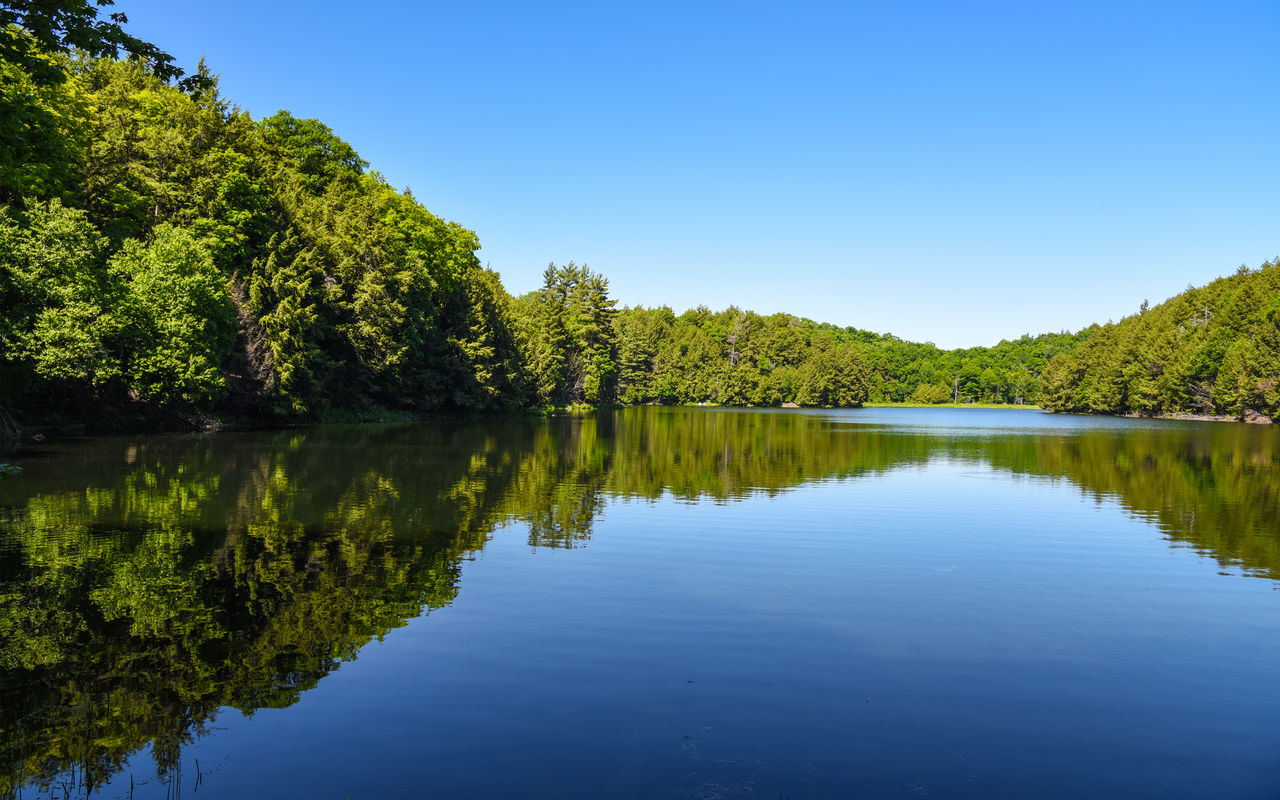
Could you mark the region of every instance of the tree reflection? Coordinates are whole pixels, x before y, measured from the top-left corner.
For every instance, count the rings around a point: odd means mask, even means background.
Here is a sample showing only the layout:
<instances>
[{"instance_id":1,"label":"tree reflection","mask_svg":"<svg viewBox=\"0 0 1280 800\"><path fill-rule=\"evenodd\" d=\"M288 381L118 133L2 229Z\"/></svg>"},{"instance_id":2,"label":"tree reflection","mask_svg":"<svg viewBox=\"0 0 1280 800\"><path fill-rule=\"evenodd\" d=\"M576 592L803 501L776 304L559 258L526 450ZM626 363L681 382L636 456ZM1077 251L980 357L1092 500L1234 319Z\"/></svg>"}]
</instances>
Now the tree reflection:
<instances>
[{"instance_id":1,"label":"tree reflection","mask_svg":"<svg viewBox=\"0 0 1280 800\"><path fill-rule=\"evenodd\" d=\"M1171 539L1252 574L1280 579L1280 469L1280 439L1273 430L1227 425L1089 429L1059 433L937 434L858 424L858 416L654 408L579 418L350 427L181 439L94 440L24 463L25 477L0 486L0 720L5 750L0 796L14 796L23 786L47 790L71 777L86 792L121 770L131 754L149 745L162 779L181 769L181 748L206 731L223 706L243 711L286 707L374 639L456 598L462 562L484 546L497 527L514 522L527 528L530 547L583 547L609 498L734 501L755 493L777 493L820 479L852 479L942 457L974 460L1011 473L1065 480L1157 524Z\"/></svg>"}]
</instances>

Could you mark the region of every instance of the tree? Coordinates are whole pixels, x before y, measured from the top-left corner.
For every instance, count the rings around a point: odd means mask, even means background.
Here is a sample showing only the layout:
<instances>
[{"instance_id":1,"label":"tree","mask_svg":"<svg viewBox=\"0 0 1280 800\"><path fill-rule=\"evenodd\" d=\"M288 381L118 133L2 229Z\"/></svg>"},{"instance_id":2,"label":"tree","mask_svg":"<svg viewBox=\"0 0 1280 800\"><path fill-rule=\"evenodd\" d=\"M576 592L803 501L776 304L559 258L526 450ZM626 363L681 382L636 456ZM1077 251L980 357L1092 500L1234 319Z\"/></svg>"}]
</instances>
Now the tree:
<instances>
[{"instance_id":1,"label":"tree","mask_svg":"<svg viewBox=\"0 0 1280 800\"><path fill-rule=\"evenodd\" d=\"M550 263L544 272L543 288L523 298L516 306L522 348L539 402L556 404L580 402L593 403L609 402L614 395L617 370L615 301L608 297L608 280L586 267L571 263L562 267Z\"/></svg>"},{"instance_id":2,"label":"tree","mask_svg":"<svg viewBox=\"0 0 1280 800\"><path fill-rule=\"evenodd\" d=\"M1190 287L1180 295L1118 322L1086 329L1077 336L1079 347L1056 354L1042 373L1041 404L1052 410L1072 410L1111 414L1131 412L1147 415L1182 413L1216 413L1251 418L1276 416L1277 385L1280 381L1280 338L1275 321L1280 304L1280 266L1268 261L1255 270L1245 268L1200 288Z\"/></svg>"},{"instance_id":3,"label":"tree","mask_svg":"<svg viewBox=\"0 0 1280 800\"><path fill-rule=\"evenodd\" d=\"M65 208L56 200L46 204L30 204L22 220L0 216L0 299L4 300L0 328L0 342L5 360L26 363L42 379L70 382L98 390L121 372L118 339L123 320L116 314L120 290L103 268L102 257L106 242L81 211Z\"/></svg>"},{"instance_id":4,"label":"tree","mask_svg":"<svg viewBox=\"0 0 1280 800\"><path fill-rule=\"evenodd\" d=\"M570 314L567 330L573 340L574 353L569 362L568 386L572 400L595 404L611 400L614 395L616 372L616 335L613 324L616 301L608 297L608 280L583 265L570 280L575 281L570 296ZM575 268L571 262L567 270L571 274Z\"/></svg>"},{"instance_id":5,"label":"tree","mask_svg":"<svg viewBox=\"0 0 1280 800\"><path fill-rule=\"evenodd\" d=\"M226 281L216 269L209 253L189 232L166 225L159 227L149 244L132 239L109 261L109 270L126 288L122 304L128 348L124 369L127 384L137 398L161 404L186 403L206 405L222 393L225 383L219 368L228 354L234 334L235 319Z\"/></svg>"},{"instance_id":6,"label":"tree","mask_svg":"<svg viewBox=\"0 0 1280 800\"><path fill-rule=\"evenodd\" d=\"M231 114L217 92L215 80L210 76L207 90L191 96L165 84L135 62L95 61L86 67L75 83L87 91L85 101L94 111L87 115L82 195L92 220L115 241L146 235L161 221L188 226L203 217L215 216L199 226L234 243L237 231L214 231L219 224L249 221L219 215L216 207L241 198L217 196L231 172L244 170L250 145L247 118Z\"/></svg>"},{"instance_id":7,"label":"tree","mask_svg":"<svg viewBox=\"0 0 1280 800\"><path fill-rule=\"evenodd\" d=\"M253 319L251 335L260 333L265 345L261 351L261 369L266 375L264 389L272 397L277 411L300 414L309 412L330 360L321 343L329 331L322 316L324 278L314 246L294 228L271 238L263 254L251 264L245 305Z\"/></svg>"},{"instance_id":8,"label":"tree","mask_svg":"<svg viewBox=\"0 0 1280 800\"><path fill-rule=\"evenodd\" d=\"M29 73L18 65L0 57L0 204L22 205L26 198L73 200L72 191L83 163L88 114L83 89L74 82L48 84L35 81ZM0 30L0 41L6 35Z\"/></svg>"},{"instance_id":9,"label":"tree","mask_svg":"<svg viewBox=\"0 0 1280 800\"><path fill-rule=\"evenodd\" d=\"M801 383L795 399L798 404L837 407L847 407L859 405L868 398L867 381L869 370L854 346L845 345L821 351L808 361L802 371Z\"/></svg>"},{"instance_id":10,"label":"tree","mask_svg":"<svg viewBox=\"0 0 1280 800\"><path fill-rule=\"evenodd\" d=\"M349 144L334 134L330 128L316 119L297 119L287 111L281 110L274 115L259 121L258 128L263 142L273 163L282 166L288 165L302 177L304 186L312 192L320 192L331 182L337 180L353 182L368 165Z\"/></svg>"},{"instance_id":11,"label":"tree","mask_svg":"<svg viewBox=\"0 0 1280 800\"><path fill-rule=\"evenodd\" d=\"M113 12L104 19L99 19L99 9L114 5L113 0L0 0L0 60L17 63L37 81L43 83L57 83L65 80L67 73L60 63L48 60L42 54L80 51L92 57L119 58L122 52L141 61L156 75L166 81L182 77L183 71L173 64L173 57L156 46L129 34L121 27L129 22L123 13ZM184 88L195 88L197 82L188 81Z\"/></svg>"},{"instance_id":12,"label":"tree","mask_svg":"<svg viewBox=\"0 0 1280 800\"><path fill-rule=\"evenodd\" d=\"M454 382L453 402L459 407L476 410L507 408L526 402L525 389L518 348L511 326L510 299L495 272L478 267L469 271L463 278L463 292L458 308L465 318L450 336L450 341L461 355L459 376Z\"/></svg>"}]
</instances>

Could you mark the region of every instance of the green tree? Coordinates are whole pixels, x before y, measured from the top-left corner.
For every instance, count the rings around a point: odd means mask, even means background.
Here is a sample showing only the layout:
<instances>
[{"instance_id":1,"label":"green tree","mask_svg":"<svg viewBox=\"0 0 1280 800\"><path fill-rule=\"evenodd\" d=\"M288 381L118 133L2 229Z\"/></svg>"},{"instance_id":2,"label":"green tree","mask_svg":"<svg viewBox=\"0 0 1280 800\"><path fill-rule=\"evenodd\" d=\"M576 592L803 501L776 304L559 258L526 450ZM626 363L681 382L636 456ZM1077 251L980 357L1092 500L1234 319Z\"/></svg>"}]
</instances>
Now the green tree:
<instances>
[{"instance_id":1,"label":"green tree","mask_svg":"<svg viewBox=\"0 0 1280 800\"><path fill-rule=\"evenodd\" d=\"M118 58L122 52L143 63L157 76L167 81L182 76L184 72L173 63L173 57L156 46L130 35L121 27L129 22L123 13L111 12L105 19L99 18L99 8L114 6L113 0L3 0L0 4L0 59L18 64L36 80L45 83L60 82L66 78L67 72L45 58L45 53L67 53L78 51L93 57Z\"/></svg>"},{"instance_id":2,"label":"green tree","mask_svg":"<svg viewBox=\"0 0 1280 800\"><path fill-rule=\"evenodd\" d=\"M236 327L226 280L217 270L207 249L189 232L163 224L147 245L132 239L109 261L109 272L125 286L122 309L128 342L124 373L129 388L139 399L163 404L188 403L206 406L222 394L225 384L220 368L229 351Z\"/></svg>"},{"instance_id":3,"label":"green tree","mask_svg":"<svg viewBox=\"0 0 1280 800\"><path fill-rule=\"evenodd\" d=\"M331 129L318 120L294 118L288 111L283 110L259 122L258 127L262 143L270 162L280 167L287 166L301 176L304 188L319 193L333 181L354 182L368 165L350 145L335 135Z\"/></svg>"},{"instance_id":4,"label":"green tree","mask_svg":"<svg viewBox=\"0 0 1280 800\"><path fill-rule=\"evenodd\" d=\"M806 362L796 396L796 402L801 405L841 407L858 406L868 397L867 382L869 370L856 349L848 345L823 350Z\"/></svg>"},{"instance_id":5,"label":"green tree","mask_svg":"<svg viewBox=\"0 0 1280 800\"><path fill-rule=\"evenodd\" d=\"M16 64L0 56L0 204L21 205L27 198L72 201L83 162L88 114L85 93L77 82L41 83ZM51 64L58 60L48 57Z\"/></svg>"},{"instance_id":6,"label":"green tree","mask_svg":"<svg viewBox=\"0 0 1280 800\"><path fill-rule=\"evenodd\" d=\"M615 301L608 298L608 281L587 267L570 263L562 267L551 264L544 270L544 287L519 301L515 308L519 321L521 345L538 402L557 404L580 402L593 403L607 402L613 398L617 376L615 314Z\"/></svg>"},{"instance_id":7,"label":"green tree","mask_svg":"<svg viewBox=\"0 0 1280 800\"><path fill-rule=\"evenodd\" d=\"M47 204L30 203L20 219L11 215L0 217L0 298L5 302L0 322L0 337L6 361L26 363L39 377L78 385L96 391L120 374L119 340L123 322L117 313L121 291L102 266L105 239L93 228L82 211L66 208L55 200Z\"/></svg>"}]
</instances>

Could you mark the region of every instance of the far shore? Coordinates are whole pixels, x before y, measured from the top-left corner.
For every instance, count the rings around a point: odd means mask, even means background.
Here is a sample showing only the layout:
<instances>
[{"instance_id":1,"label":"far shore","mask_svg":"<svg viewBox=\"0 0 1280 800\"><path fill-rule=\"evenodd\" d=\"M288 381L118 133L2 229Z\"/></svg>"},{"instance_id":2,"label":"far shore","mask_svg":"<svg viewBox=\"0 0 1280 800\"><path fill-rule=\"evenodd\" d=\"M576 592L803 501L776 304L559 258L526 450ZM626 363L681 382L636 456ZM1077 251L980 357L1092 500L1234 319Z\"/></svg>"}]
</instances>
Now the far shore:
<instances>
[{"instance_id":1,"label":"far shore","mask_svg":"<svg viewBox=\"0 0 1280 800\"><path fill-rule=\"evenodd\" d=\"M1185 413L1154 415L1149 416L1132 413L1120 415L1114 415L1129 418L1175 420L1184 421L1219 422L1254 424L1272 424L1273 420L1267 416L1255 413L1248 414L1244 417L1237 416Z\"/></svg>"},{"instance_id":2,"label":"far shore","mask_svg":"<svg viewBox=\"0 0 1280 800\"><path fill-rule=\"evenodd\" d=\"M869 401L863 403L863 407L871 408L876 407L932 408L990 409L1019 410L1034 410L1039 411L1043 410L1040 406L1033 404L1024 404L972 403L916 403L908 401L879 401L873 402Z\"/></svg>"},{"instance_id":3,"label":"far shore","mask_svg":"<svg viewBox=\"0 0 1280 800\"><path fill-rule=\"evenodd\" d=\"M1242 417L1238 416L1197 413L1185 413L1150 415L1131 413L1114 415L1110 414L1092 414L1076 412L1049 412L1053 413L1074 414L1082 416L1117 417L1135 419L1155 419L1179 421L1217 422L1271 425L1276 422L1269 417L1252 412ZM952 403L932 404L905 402L886 402L864 402L863 407L946 408L1027 410L1045 411L1042 407L1032 404L1015 405L1011 404L976 403Z\"/></svg>"}]
</instances>

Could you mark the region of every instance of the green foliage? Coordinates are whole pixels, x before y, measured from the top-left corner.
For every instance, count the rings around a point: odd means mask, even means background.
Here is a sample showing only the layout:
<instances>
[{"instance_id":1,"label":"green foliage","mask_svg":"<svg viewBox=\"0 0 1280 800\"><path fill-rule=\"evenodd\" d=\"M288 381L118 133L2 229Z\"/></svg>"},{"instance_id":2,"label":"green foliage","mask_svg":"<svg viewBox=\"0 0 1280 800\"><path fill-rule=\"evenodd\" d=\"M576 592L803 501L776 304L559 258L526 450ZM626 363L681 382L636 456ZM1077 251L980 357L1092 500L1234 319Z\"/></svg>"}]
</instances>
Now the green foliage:
<instances>
[{"instance_id":1,"label":"green foliage","mask_svg":"<svg viewBox=\"0 0 1280 800\"><path fill-rule=\"evenodd\" d=\"M224 100L203 62L181 90L168 82L178 74L163 53L122 33L122 19L99 20L96 5L87 1L67 3L0 2L4 46L0 51L0 202L9 205L0 222L0 401L49 413L102 417L123 406L176 406L254 416L321 419L379 409L484 412L534 404L677 403L844 406L868 402L1045 404L1052 409L1160 415L1185 411L1277 416L1277 292L1274 266L1242 272L1113 325L1004 341L993 347L953 350L780 314L765 317L743 309L617 309L604 276L572 263L547 267L542 289L513 301L479 260L476 234L430 213L407 192L396 191L327 125L282 111L256 122ZM115 62L120 51L142 57Z\"/></svg>"},{"instance_id":2,"label":"green foliage","mask_svg":"<svg viewBox=\"0 0 1280 800\"><path fill-rule=\"evenodd\" d=\"M534 380L533 390L536 401L544 404L599 403L611 401L615 395L617 362L614 300L608 298L608 280L586 267L570 263L562 267L551 264L544 270L544 288L521 299L515 307L521 350Z\"/></svg>"},{"instance_id":3,"label":"green foliage","mask_svg":"<svg viewBox=\"0 0 1280 800\"><path fill-rule=\"evenodd\" d=\"M952 394L947 387L935 384L919 383L908 398L908 402L919 404L939 404L953 401Z\"/></svg>"},{"instance_id":4,"label":"green foliage","mask_svg":"<svg viewBox=\"0 0 1280 800\"><path fill-rule=\"evenodd\" d=\"M77 82L42 83L10 61L0 58L0 204L17 205L28 197L70 200L83 161L88 113L83 90ZM60 59L45 57L52 69L60 69Z\"/></svg>"},{"instance_id":5,"label":"green foliage","mask_svg":"<svg viewBox=\"0 0 1280 800\"><path fill-rule=\"evenodd\" d=\"M826 406L856 406L867 399L870 372L862 351L838 330L782 314L766 317L732 307L717 313L701 307L676 317L669 309L624 309L617 317L616 326L620 359L619 394L627 403L711 403L736 406L775 406L784 403Z\"/></svg>"},{"instance_id":6,"label":"green foliage","mask_svg":"<svg viewBox=\"0 0 1280 800\"><path fill-rule=\"evenodd\" d=\"M251 355L264 375L264 390L278 400L277 411L307 412L307 398L316 394L323 370L329 361L322 347L322 339L328 333L321 325L320 305L323 301L324 276L315 263L317 255L294 230L272 235L265 249L265 257L258 257L251 266L246 307L252 316L255 332L260 331L264 345Z\"/></svg>"},{"instance_id":7,"label":"green foliage","mask_svg":"<svg viewBox=\"0 0 1280 800\"><path fill-rule=\"evenodd\" d=\"M6 359L27 367L37 376L46 380L79 382L98 389L121 373L120 338L122 323L116 312L121 293L101 263L106 243L82 212L64 207L56 199L45 205L32 203L21 217L10 215L0 218L0 298L6 311L0 321L0 336Z\"/></svg>"},{"instance_id":8,"label":"green foliage","mask_svg":"<svg viewBox=\"0 0 1280 800\"><path fill-rule=\"evenodd\" d=\"M821 350L805 364L800 373L800 383L796 395L796 404L835 407L846 407L860 405L867 397L867 366L853 346L846 346Z\"/></svg>"},{"instance_id":9,"label":"green foliage","mask_svg":"<svg viewBox=\"0 0 1280 800\"><path fill-rule=\"evenodd\" d=\"M496 272L476 267L467 271L462 278L462 295L466 300L456 304L455 314L463 314L464 318L447 327L453 332L449 342L458 352L459 374L454 382L453 403L461 408L475 410L514 407L526 403L525 377L517 340L513 330L511 299L504 290Z\"/></svg>"},{"instance_id":10,"label":"green foliage","mask_svg":"<svg viewBox=\"0 0 1280 800\"><path fill-rule=\"evenodd\" d=\"M15 61L0 62L0 80L13 113L0 120L0 194L15 210L4 217L0 237L9 246L0 267L0 329L2 394L11 402L78 414L125 403L208 407L217 401L238 413L315 417L338 409L489 410L522 404L525 373L515 341L509 301L495 275L479 268L475 233L434 216L407 194L395 191L325 125L281 112L257 123L227 105L202 62L186 94L141 61L83 60L67 81L41 82ZM608 364L597 359L585 370L596 394L608 389Z\"/></svg>"},{"instance_id":11,"label":"green foliage","mask_svg":"<svg viewBox=\"0 0 1280 800\"><path fill-rule=\"evenodd\" d=\"M232 113L218 94L215 81L201 63L199 73L208 79L208 88L191 96L172 88L134 62L93 61L85 66L75 81L86 90L93 112L86 121L88 141L83 176L83 201L96 223L115 241L142 235L161 222L195 227L224 246L243 245L250 234L263 235L265 198L252 175L253 126L244 115Z\"/></svg>"},{"instance_id":12,"label":"green foliage","mask_svg":"<svg viewBox=\"0 0 1280 800\"><path fill-rule=\"evenodd\" d=\"M1049 334L1002 342L994 347L950 351L853 328L841 328L779 313L768 317L734 308L715 313L701 306L676 317L669 309L625 309L618 315L619 397L629 403L714 403L724 405L856 405L863 402L966 403L1015 404L1034 403L1040 389L1039 375L1054 354L1071 350L1087 335Z\"/></svg>"},{"instance_id":13,"label":"green foliage","mask_svg":"<svg viewBox=\"0 0 1280 800\"><path fill-rule=\"evenodd\" d=\"M257 127L262 146L268 155L268 161L280 169L288 169L300 177L305 188L314 193L320 193L334 181L352 182L358 179L367 163L360 158L352 147L332 133L331 129L315 119L296 119L289 112L282 110L258 123Z\"/></svg>"},{"instance_id":14,"label":"green foliage","mask_svg":"<svg viewBox=\"0 0 1280 800\"><path fill-rule=\"evenodd\" d=\"M46 54L76 51L95 57L117 58L123 52L143 63L155 74L165 80L182 77L183 71L173 64L173 58L155 46L125 32L122 26L128 22L124 13L112 12L104 19L99 19L99 7L114 5L113 0L3 0L0 4L0 59L19 65L41 83L59 82L65 79L65 73L47 60Z\"/></svg>"},{"instance_id":15,"label":"green foliage","mask_svg":"<svg viewBox=\"0 0 1280 800\"><path fill-rule=\"evenodd\" d=\"M206 249L190 233L162 225L148 245L132 239L104 265L105 240L88 221L86 214L52 202L47 205L31 204L21 219L9 216L0 220L0 293L8 309L0 333L9 367L24 367L36 379L78 386L99 396L115 385L142 399L160 404L207 403L222 390L220 366L235 331L224 278L216 271Z\"/></svg>"},{"instance_id":16,"label":"green foliage","mask_svg":"<svg viewBox=\"0 0 1280 800\"><path fill-rule=\"evenodd\" d=\"M1241 268L1236 274L1188 291L1117 323L1092 328L1079 350L1056 357L1044 374L1045 392L1042 404L1052 410L1110 414L1215 414L1246 418L1280 418L1280 328L1275 310L1280 302L1280 263L1268 262L1255 270Z\"/></svg>"},{"instance_id":17,"label":"green foliage","mask_svg":"<svg viewBox=\"0 0 1280 800\"><path fill-rule=\"evenodd\" d=\"M220 396L225 384L219 368L227 354L234 336L235 314L230 302L226 279L217 271L207 249L189 232L162 224L147 245L131 239L109 262L109 272L127 288L121 305L129 340L125 375L130 388L143 400L164 404L179 402L205 404Z\"/></svg>"}]
</instances>

